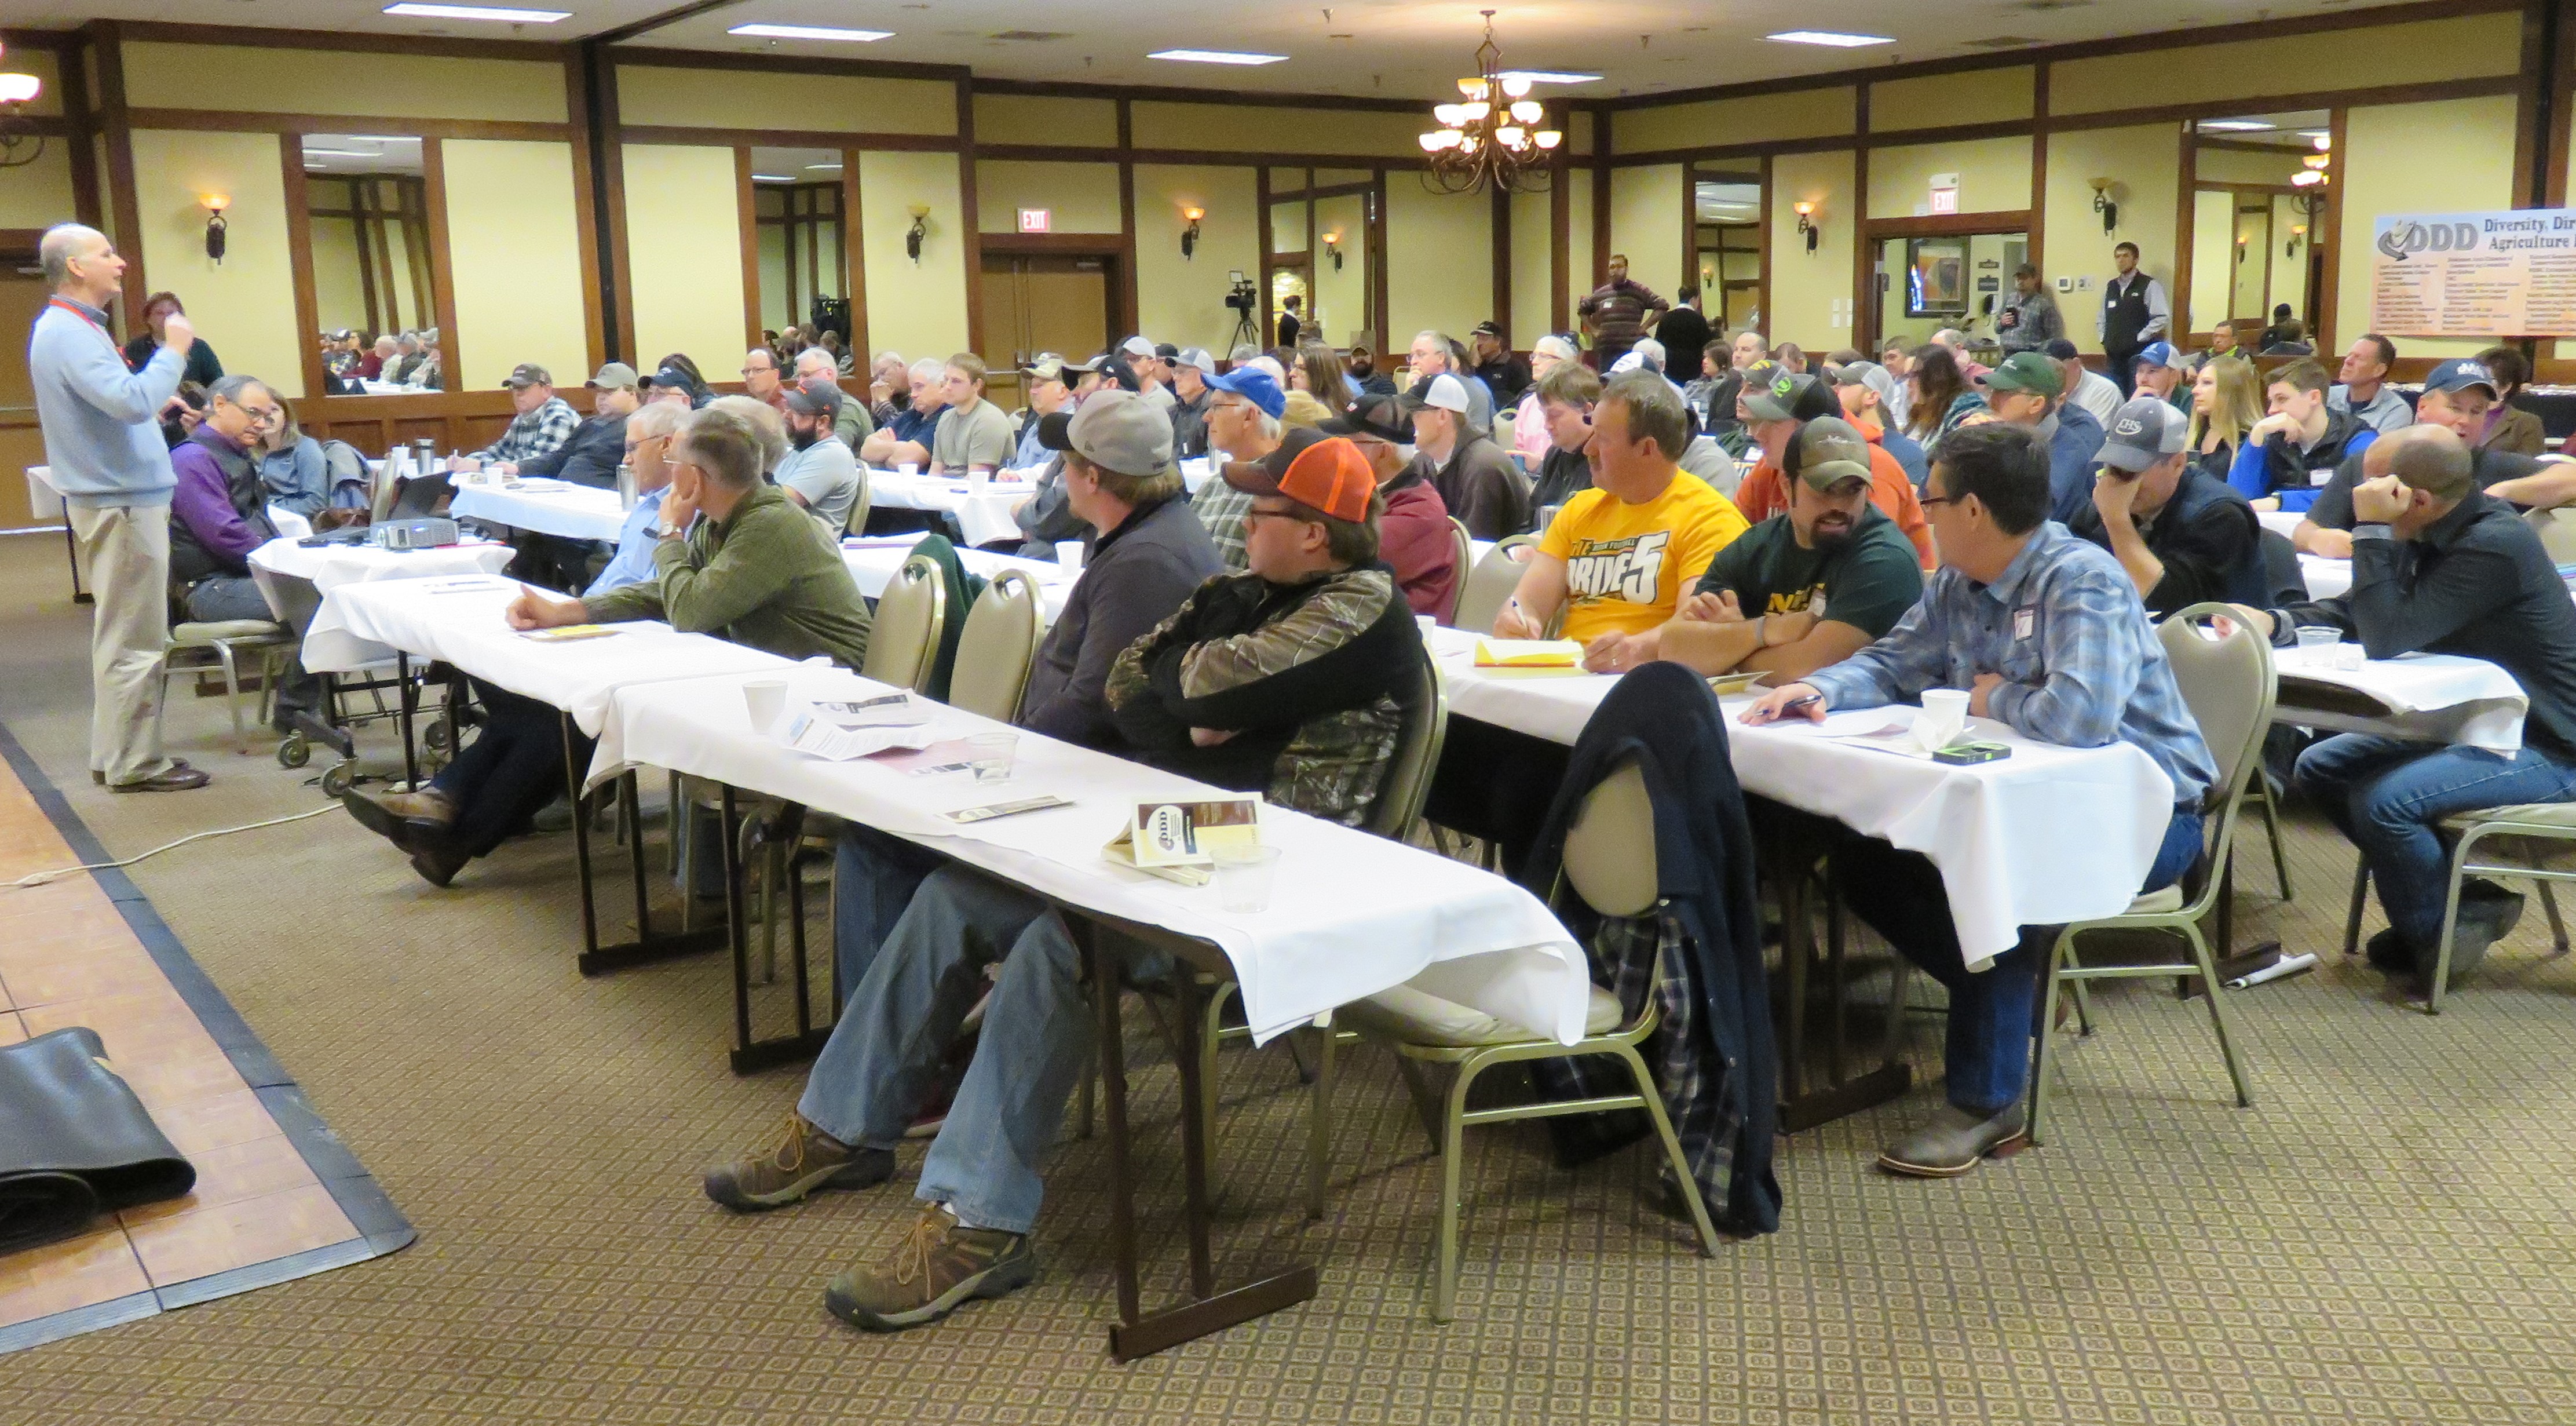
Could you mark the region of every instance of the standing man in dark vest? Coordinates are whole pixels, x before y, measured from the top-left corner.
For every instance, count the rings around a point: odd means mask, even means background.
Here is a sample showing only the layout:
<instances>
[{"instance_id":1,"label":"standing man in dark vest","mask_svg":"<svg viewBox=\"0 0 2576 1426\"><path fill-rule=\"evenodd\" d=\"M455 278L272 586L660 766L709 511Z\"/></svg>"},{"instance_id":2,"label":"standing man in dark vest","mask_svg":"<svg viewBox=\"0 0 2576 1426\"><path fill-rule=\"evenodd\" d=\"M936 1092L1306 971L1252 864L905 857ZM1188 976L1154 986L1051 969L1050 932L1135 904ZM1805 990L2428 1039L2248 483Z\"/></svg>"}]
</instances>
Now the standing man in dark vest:
<instances>
[{"instance_id":1,"label":"standing man in dark vest","mask_svg":"<svg viewBox=\"0 0 2576 1426\"><path fill-rule=\"evenodd\" d=\"M2097 316L2097 328L2112 376L2125 397L2134 393L2133 370L2136 356L2145 345L2165 339L2171 324L2170 304L2161 283L2138 269L2139 249L2134 243L2123 241L2114 247L2115 276L2105 284L2103 305Z\"/></svg>"}]
</instances>

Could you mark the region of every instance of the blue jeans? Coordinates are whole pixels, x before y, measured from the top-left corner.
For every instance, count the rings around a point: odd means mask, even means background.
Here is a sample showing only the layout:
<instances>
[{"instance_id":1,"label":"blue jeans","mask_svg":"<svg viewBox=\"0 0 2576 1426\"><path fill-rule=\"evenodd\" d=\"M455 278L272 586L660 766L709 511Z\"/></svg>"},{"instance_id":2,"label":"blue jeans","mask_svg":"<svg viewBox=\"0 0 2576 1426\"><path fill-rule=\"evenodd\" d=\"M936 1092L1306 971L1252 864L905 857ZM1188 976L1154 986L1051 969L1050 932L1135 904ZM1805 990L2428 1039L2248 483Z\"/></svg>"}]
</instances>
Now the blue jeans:
<instances>
[{"instance_id":1,"label":"blue jeans","mask_svg":"<svg viewBox=\"0 0 2576 1426\"><path fill-rule=\"evenodd\" d=\"M1938 869L1921 854L1899 851L1884 841L1856 838L1835 851L1836 875L1850 908L1904 956L1949 989L1950 1002L1945 1045L1946 1094L1951 1105L1986 1119L2022 1100L2027 1088L2040 975L2058 933L2055 927L2025 927L2021 942L1980 973L1968 971ZM2176 811L2140 892L2157 891L2180 880L2202 853L2203 819L2197 812Z\"/></svg>"},{"instance_id":2,"label":"blue jeans","mask_svg":"<svg viewBox=\"0 0 2576 1426\"><path fill-rule=\"evenodd\" d=\"M2511 756L2463 746L2431 744L2370 735L2345 734L2318 741L2297 758L2292 786L2312 797L2365 857L2388 921L2412 949L2433 950L2439 935L2447 884L2447 845L2437 829L2441 819L2464 812L2505 805L2576 800L2576 769L2525 746Z\"/></svg>"},{"instance_id":3,"label":"blue jeans","mask_svg":"<svg viewBox=\"0 0 2576 1426\"><path fill-rule=\"evenodd\" d=\"M1056 1140L1066 1102L1095 1040L1078 948L1059 913L1025 893L952 865L924 879L857 986L812 1070L797 1112L839 1142L893 1150L929 1091L945 1053L983 989L985 966L1001 963L974 1057L944 1124L925 1160L916 1196L926 1203L944 1203L976 1226L1024 1234L1033 1227L1044 1195L1039 1158Z\"/></svg>"},{"instance_id":4,"label":"blue jeans","mask_svg":"<svg viewBox=\"0 0 2576 1426\"><path fill-rule=\"evenodd\" d=\"M918 845L862 825L846 826L837 849L833 886L835 983L842 1004L854 995L922 883L948 860Z\"/></svg>"}]
</instances>

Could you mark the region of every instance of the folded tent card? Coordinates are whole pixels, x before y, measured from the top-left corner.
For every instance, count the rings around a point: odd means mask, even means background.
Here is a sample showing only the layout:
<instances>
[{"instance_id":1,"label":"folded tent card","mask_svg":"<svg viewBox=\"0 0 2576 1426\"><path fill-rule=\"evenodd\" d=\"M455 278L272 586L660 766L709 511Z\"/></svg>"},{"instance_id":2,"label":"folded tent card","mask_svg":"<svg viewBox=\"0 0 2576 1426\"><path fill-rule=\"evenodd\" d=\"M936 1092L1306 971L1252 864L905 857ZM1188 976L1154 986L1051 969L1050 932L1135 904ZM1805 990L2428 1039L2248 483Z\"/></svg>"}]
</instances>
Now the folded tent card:
<instances>
[{"instance_id":1,"label":"folded tent card","mask_svg":"<svg viewBox=\"0 0 2576 1426\"><path fill-rule=\"evenodd\" d=\"M906 692L843 699L819 698L788 708L783 686L779 691L780 708L764 709L748 687L745 692L754 722L773 739L799 751L834 761L852 761L896 749L919 750L937 740L927 703Z\"/></svg>"},{"instance_id":2,"label":"folded tent card","mask_svg":"<svg viewBox=\"0 0 2576 1426\"><path fill-rule=\"evenodd\" d=\"M1189 801L1153 801L1136 803L1127 825L1104 848L1105 858L1186 885L1205 885L1218 847L1261 845L1259 792Z\"/></svg>"}]
</instances>

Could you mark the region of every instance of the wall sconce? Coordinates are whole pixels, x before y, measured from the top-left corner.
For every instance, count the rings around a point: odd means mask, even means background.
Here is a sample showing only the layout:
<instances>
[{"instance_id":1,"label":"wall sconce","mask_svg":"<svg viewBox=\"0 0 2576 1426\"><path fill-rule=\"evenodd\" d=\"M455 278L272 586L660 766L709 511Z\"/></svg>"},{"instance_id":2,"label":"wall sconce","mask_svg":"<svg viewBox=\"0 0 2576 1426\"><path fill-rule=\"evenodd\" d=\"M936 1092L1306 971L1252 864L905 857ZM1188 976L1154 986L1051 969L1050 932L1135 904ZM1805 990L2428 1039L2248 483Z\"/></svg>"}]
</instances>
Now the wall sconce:
<instances>
[{"instance_id":1,"label":"wall sconce","mask_svg":"<svg viewBox=\"0 0 2576 1426\"><path fill-rule=\"evenodd\" d=\"M913 219L905 238L907 255L916 265L920 262L923 246L927 233L927 219L931 210L927 204L912 204L908 209Z\"/></svg>"},{"instance_id":2,"label":"wall sconce","mask_svg":"<svg viewBox=\"0 0 2576 1426\"><path fill-rule=\"evenodd\" d=\"M2248 241L2241 236L2236 239L2235 246L2235 260L2240 265L2247 261L2248 255Z\"/></svg>"},{"instance_id":3,"label":"wall sconce","mask_svg":"<svg viewBox=\"0 0 2576 1426\"><path fill-rule=\"evenodd\" d=\"M229 196L221 194L200 195L199 203L209 214L205 236L205 249L207 257L219 266L226 251L227 222L223 215L231 201Z\"/></svg>"},{"instance_id":4,"label":"wall sconce","mask_svg":"<svg viewBox=\"0 0 2576 1426\"><path fill-rule=\"evenodd\" d=\"M1186 260L1193 258L1195 248L1201 233L1200 223L1205 214L1204 208L1192 206L1182 209L1186 225L1180 239L1180 247Z\"/></svg>"},{"instance_id":5,"label":"wall sconce","mask_svg":"<svg viewBox=\"0 0 2576 1426\"><path fill-rule=\"evenodd\" d=\"M1797 219L1797 229L1804 237L1806 251L1812 255L1817 249L1820 231L1813 219L1819 205L1812 201L1797 201L1793 206Z\"/></svg>"},{"instance_id":6,"label":"wall sconce","mask_svg":"<svg viewBox=\"0 0 2576 1426\"><path fill-rule=\"evenodd\" d=\"M2116 181L2107 177L2099 177L2089 180L2094 192L2092 209L2103 216L2104 231L2107 236L2116 229L2118 220L2118 204L2109 197Z\"/></svg>"},{"instance_id":7,"label":"wall sconce","mask_svg":"<svg viewBox=\"0 0 2576 1426\"><path fill-rule=\"evenodd\" d=\"M33 163L44 151L47 140L44 135L32 133L33 122L21 116L21 107L41 94L42 82L38 76L22 73L0 73L0 170Z\"/></svg>"},{"instance_id":8,"label":"wall sconce","mask_svg":"<svg viewBox=\"0 0 2576 1426\"><path fill-rule=\"evenodd\" d=\"M1334 270L1338 272L1342 270L1345 256L1339 246L1342 234L1338 231L1322 234L1322 240L1325 245Z\"/></svg>"},{"instance_id":9,"label":"wall sconce","mask_svg":"<svg viewBox=\"0 0 2576 1426\"><path fill-rule=\"evenodd\" d=\"M2285 247L2285 256L2295 257L2300 245L2308 230L2306 224L2292 226L2291 236Z\"/></svg>"}]
</instances>

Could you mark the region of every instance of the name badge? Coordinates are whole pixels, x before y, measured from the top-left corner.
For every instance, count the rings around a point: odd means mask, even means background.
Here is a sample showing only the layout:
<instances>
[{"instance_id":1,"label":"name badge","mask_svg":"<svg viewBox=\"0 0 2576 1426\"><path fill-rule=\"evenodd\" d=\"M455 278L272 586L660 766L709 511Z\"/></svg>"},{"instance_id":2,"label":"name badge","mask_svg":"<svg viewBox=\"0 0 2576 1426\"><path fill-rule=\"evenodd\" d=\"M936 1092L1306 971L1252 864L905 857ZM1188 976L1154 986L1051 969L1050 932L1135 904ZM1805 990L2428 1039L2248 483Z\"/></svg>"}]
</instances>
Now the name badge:
<instances>
[{"instance_id":1,"label":"name badge","mask_svg":"<svg viewBox=\"0 0 2576 1426\"><path fill-rule=\"evenodd\" d=\"M2321 468L2312 468L2308 473L2312 487L2323 487L2330 483L2336 473L2336 467L2325 467Z\"/></svg>"},{"instance_id":2,"label":"name badge","mask_svg":"<svg viewBox=\"0 0 2576 1426\"><path fill-rule=\"evenodd\" d=\"M2013 631L2016 640L2026 640L2031 637L2035 626L2035 610L2024 608L2015 611L2013 619Z\"/></svg>"}]
</instances>

